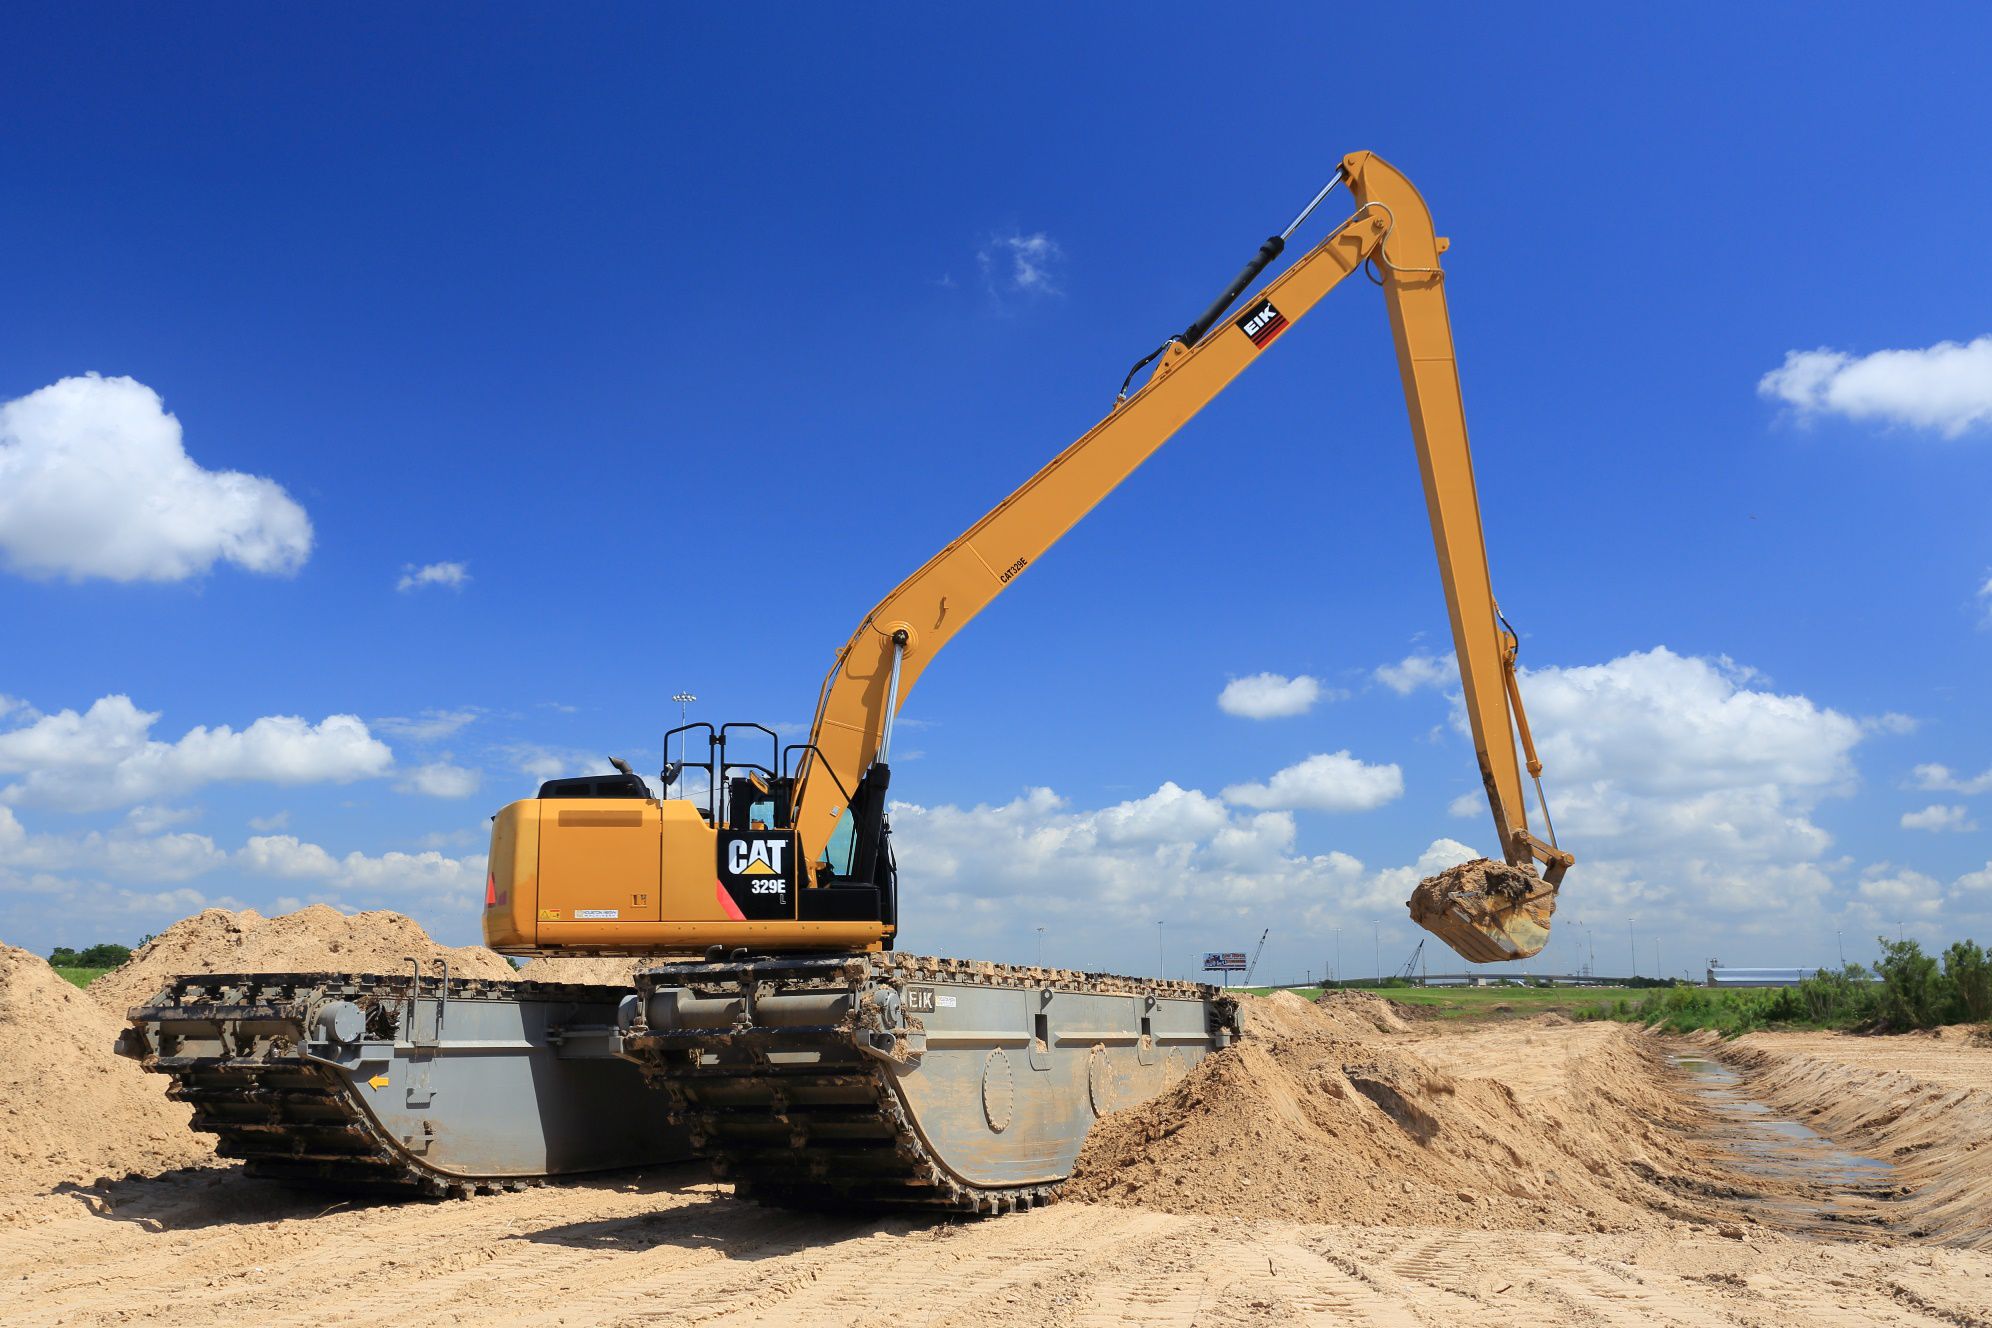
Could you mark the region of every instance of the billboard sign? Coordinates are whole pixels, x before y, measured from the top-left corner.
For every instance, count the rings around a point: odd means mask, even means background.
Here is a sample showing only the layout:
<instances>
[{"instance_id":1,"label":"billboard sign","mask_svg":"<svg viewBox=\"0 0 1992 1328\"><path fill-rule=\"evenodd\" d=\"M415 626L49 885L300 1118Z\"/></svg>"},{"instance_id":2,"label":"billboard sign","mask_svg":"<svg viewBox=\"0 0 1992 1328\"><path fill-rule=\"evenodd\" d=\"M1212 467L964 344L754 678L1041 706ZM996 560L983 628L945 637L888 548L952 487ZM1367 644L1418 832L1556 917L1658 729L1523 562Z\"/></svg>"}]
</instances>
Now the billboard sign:
<instances>
[{"instance_id":1,"label":"billboard sign","mask_svg":"<svg viewBox=\"0 0 1992 1328\"><path fill-rule=\"evenodd\" d=\"M1207 972L1244 972L1247 968L1246 954L1239 952L1206 952L1203 957L1203 969Z\"/></svg>"}]
</instances>

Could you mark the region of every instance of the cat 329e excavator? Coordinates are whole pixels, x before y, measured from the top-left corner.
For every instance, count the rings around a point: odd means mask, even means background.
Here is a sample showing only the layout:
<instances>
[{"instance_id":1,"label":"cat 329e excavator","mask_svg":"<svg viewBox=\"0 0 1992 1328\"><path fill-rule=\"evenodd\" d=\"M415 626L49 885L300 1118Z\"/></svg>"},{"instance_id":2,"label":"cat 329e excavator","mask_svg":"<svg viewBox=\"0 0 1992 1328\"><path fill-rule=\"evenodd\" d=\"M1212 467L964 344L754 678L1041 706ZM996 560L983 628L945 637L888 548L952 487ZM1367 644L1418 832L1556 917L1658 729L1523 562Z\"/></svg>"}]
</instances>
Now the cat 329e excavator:
<instances>
[{"instance_id":1,"label":"cat 329e excavator","mask_svg":"<svg viewBox=\"0 0 1992 1328\"><path fill-rule=\"evenodd\" d=\"M787 746L760 724L688 724L665 735L663 783L661 798L621 760L616 775L553 780L495 816L484 915L485 943L504 954L653 956L630 985L495 983L433 975L211 975L183 978L132 1017L119 1048L165 1074L228 1153L289 1181L462 1193L558 1174L702 1155L744 1192L778 1203L886 1203L993 1212L1043 1201L1067 1175L1094 1118L1159 1093L1238 1032L1235 1004L1207 985L898 954L898 888L887 805L894 715L929 663L965 625L1344 278L1364 268L1382 288L1396 343L1475 748L1504 862L1479 860L1420 883L1412 916L1473 961L1527 957L1541 949L1569 854L1532 833L1524 810L1517 733L1541 803L1540 770L1516 689L1516 641L1491 592L1439 261L1446 247L1411 183L1375 155L1357 152L1195 321L1132 368L1111 413L879 602L834 659L807 740ZM1348 217L1235 311L1234 306L1336 186L1346 184L1356 205Z\"/></svg>"}]
</instances>

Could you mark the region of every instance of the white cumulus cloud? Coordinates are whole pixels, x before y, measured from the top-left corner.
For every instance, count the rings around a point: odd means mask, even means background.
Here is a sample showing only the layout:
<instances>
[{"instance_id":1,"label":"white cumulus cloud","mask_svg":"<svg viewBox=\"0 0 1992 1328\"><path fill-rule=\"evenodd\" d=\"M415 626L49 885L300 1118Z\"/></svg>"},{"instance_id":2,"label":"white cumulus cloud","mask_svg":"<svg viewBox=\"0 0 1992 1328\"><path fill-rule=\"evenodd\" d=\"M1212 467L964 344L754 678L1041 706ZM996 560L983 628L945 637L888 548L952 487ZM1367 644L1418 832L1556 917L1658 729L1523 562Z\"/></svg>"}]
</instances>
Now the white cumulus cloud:
<instances>
[{"instance_id":1,"label":"white cumulus cloud","mask_svg":"<svg viewBox=\"0 0 1992 1328\"><path fill-rule=\"evenodd\" d=\"M1721 787L1775 786L1785 789L1817 789L1846 783L1854 773L1849 754L1864 734L1861 722L1800 695L1786 695L1750 686L1756 675L1728 660L1681 656L1663 646L1596 665L1525 670L1522 689L1543 758L1563 781L1609 779L1635 791L1694 794Z\"/></svg>"},{"instance_id":2,"label":"white cumulus cloud","mask_svg":"<svg viewBox=\"0 0 1992 1328\"><path fill-rule=\"evenodd\" d=\"M1279 924L1269 971L1325 970L1334 930L1352 919L1380 918L1390 933L1411 934L1403 905L1417 879L1477 854L1450 838L1434 842L1413 864L1374 870L1345 852L1306 853L1297 849L1295 819L1286 811L1240 811L1205 793L1166 782L1149 795L1098 809L1077 809L1048 788L1035 788L1005 804L968 807L893 805L894 847L906 881L920 884L905 893L906 931L934 949L1022 958L1032 953L1037 925L1048 927L1046 962L1150 971L1164 948L1172 975L1188 972L1199 949L1241 948L1258 925ZM1369 928L1364 924L1362 973L1369 972Z\"/></svg>"},{"instance_id":3,"label":"white cumulus cloud","mask_svg":"<svg viewBox=\"0 0 1992 1328\"><path fill-rule=\"evenodd\" d=\"M1926 348L1880 350L1861 357L1826 348L1788 352L1782 366L1764 375L1757 386L1761 396L1784 403L1802 418L1824 414L1930 430L1951 438L1992 423L1992 334L1964 343L1944 341Z\"/></svg>"},{"instance_id":4,"label":"white cumulus cloud","mask_svg":"<svg viewBox=\"0 0 1992 1328\"><path fill-rule=\"evenodd\" d=\"M1218 695L1218 706L1226 713L1246 718L1263 719L1297 716L1306 713L1325 695L1334 700L1338 694L1332 691L1325 691L1317 679L1306 675L1290 677L1269 671L1230 680Z\"/></svg>"},{"instance_id":5,"label":"white cumulus cloud","mask_svg":"<svg viewBox=\"0 0 1992 1328\"><path fill-rule=\"evenodd\" d=\"M1914 787L1928 791L1941 791L1973 796L1992 791L1992 767L1974 776L1959 776L1946 765L1938 763L1924 763L1914 767L1911 776Z\"/></svg>"},{"instance_id":6,"label":"white cumulus cloud","mask_svg":"<svg viewBox=\"0 0 1992 1328\"><path fill-rule=\"evenodd\" d=\"M1683 916L1731 918L1735 925L1771 936L1786 924L1774 920L1816 912L1834 893L1828 832L1811 818L1821 799L1851 793L1857 781L1852 754L1869 730L1858 720L1799 695L1770 691L1751 671L1725 659L1690 658L1659 646L1602 664L1526 670L1521 680L1558 832L1580 859L1571 879L1609 908L1641 903L1682 910ZM1478 798L1461 797L1458 811L1477 807Z\"/></svg>"},{"instance_id":7,"label":"white cumulus cloud","mask_svg":"<svg viewBox=\"0 0 1992 1328\"><path fill-rule=\"evenodd\" d=\"M977 258L986 282L994 292L1030 295L1057 295L1061 293L1056 269L1063 256L1062 248L1046 233L1040 231L1027 234L1016 232L994 237L978 252Z\"/></svg>"},{"instance_id":8,"label":"white cumulus cloud","mask_svg":"<svg viewBox=\"0 0 1992 1328\"><path fill-rule=\"evenodd\" d=\"M1918 811L1903 813L1899 822L1902 828L1935 832L1968 832L1978 829L1976 822L1970 818L1965 806L1933 804Z\"/></svg>"},{"instance_id":9,"label":"white cumulus cloud","mask_svg":"<svg viewBox=\"0 0 1992 1328\"><path fill-rule=\"evenodd\" d=\"M483 854L453 858L432 850L411 854L393 850L374 857L355 850L339 858L319 845L288 835L252 836L234 856L237 867L261 876L319 882L332 889L350 891L370 900L390 900L410 894L453 904L459 901L472 906L482 898L485 869Z\"/></svg>"},{"instance_id":10,"label":"white cumulus cloud","mask_svg":"<svg viewBox=\"0 0 1992 1328\"><path fill-rule=\"evenodd\" d=\"M396 787L402 791L443 798L460 798L469 796L478 790L481 781L479 772L452 764L446 754L443 760L410 768L397 782Z\"/></svg>"},{"instance_id":11,"label":"white cumulus cloud","mask_svg":"<svg viewBox=\"0 0 1992 1328\"><path fill-rule=\"evenodd\" d=\"M178 419L166 411L156 391L130 378L92 374L68 378L0 405L0 559L13 571L33 577L102 578L121 582L182 580L205 574L219 560L264 574L293 574L310 556L313 529L305 512L276 481L240 472L206 470L188 455Z\"/></svg>"},{"instance_id":12,"label":"white cumulus cloud","mask_svg":"<svg viewBox=\"0 0 1992 1328\"><path fill-rule=\"evenodd\" d=\"M315 724L296 716L265 716L242 728L197 726L172 743L150 737L159 713L140 710L126 695L103 696L82 713L69 709L42 716L0 734L0 775L20 775L17 781L0 788L0 801L31 803L88 811L175 797L209 782L256 781L283 784L348 781L387 773L393 755L355 715L332 715Z\"/></svg>"},{"instance_id":13,"label":"white cumulus cloud","mask_svg":"<svg viewBox=\"0 0 1992 1328\"><path fill-rule=\"evenodd\" d=\"M1368 811L1401 797L1404 787L1401 769L1395 764L1369 764L1344 751L1312 755L1297 764L1282 769L1265 781L1228 786L1221 793L1227 803L1262 809L1340 811Z\"/></svg>"},{"instance_id":14,"label":"white cumulus cloud","mask_svg":"<svg viewBox=\"0 0 1992 1328\"><path fill-rule=\"evenodd\" d=\"M467 564L460 562L440 562L418 566L413 564L404 565L403 573L397 583L397 590L405 593L431 586L460 591L470 580Z\"/></svg>"},{"instance_id":15,"label":"white cumulus cloud","mask_svg":"<svg viewBox=\"0 0 1992 1328\"><path fill-rule=\"evenodd\" d=\"M109 831L94 830L75 835L29 834L9 807L0 805L0 867L12 872L50 873L79 871L145 883L178 882L209 872L226 863L227 857L208 836L183 832L160 834L143 828L145 817Z\"/></svg>"},{"instance_id":16,"label":"white cumulus cloud","mask_svg":"<svg viewBox=\"0 0 1992 1328\"><path fill-rule=\"evenodd\" d=\"M382 717L372 721L373 727L398 738L404 738L416 742L431 742L452 735L476 720L481 712L470 708L447 710L431 708L414 717Z\"/></svg>"},{"instance_id":17,"label":"white cumulus cloud","mask_svg":"<svg viewBox=\"0 0 1992 1328\"><path fill-rule=\"evenodd\" d=\"M1412 654L1398 663L1380 666L1373 671L1373 678L1401 696L1426 687L1440 688L1457 685L1457 665L1452 659L1425 654Z\"/></svg>"}]
</instances>

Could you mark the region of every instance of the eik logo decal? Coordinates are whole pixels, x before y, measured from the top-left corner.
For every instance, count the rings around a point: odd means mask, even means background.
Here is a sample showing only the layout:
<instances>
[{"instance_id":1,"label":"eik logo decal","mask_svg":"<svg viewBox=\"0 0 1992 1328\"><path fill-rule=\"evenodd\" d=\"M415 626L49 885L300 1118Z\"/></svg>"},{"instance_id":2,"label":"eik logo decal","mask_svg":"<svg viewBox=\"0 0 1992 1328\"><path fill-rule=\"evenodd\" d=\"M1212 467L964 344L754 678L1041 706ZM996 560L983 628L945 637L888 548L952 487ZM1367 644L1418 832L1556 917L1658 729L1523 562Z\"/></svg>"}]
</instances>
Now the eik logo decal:
<instances>
[{"instance_id":1,"label":"eik logo decal","mask_svg":"<svg viewBox=\"0 0 1992 1328\"><path fill-rule=\"evenodd\" d=\"M1250 338L1256 347L1263 348L1288 326L1288 321L1268 299L1262 299L1236 321L1237 326Z\"/></svg>"}]
</instances>

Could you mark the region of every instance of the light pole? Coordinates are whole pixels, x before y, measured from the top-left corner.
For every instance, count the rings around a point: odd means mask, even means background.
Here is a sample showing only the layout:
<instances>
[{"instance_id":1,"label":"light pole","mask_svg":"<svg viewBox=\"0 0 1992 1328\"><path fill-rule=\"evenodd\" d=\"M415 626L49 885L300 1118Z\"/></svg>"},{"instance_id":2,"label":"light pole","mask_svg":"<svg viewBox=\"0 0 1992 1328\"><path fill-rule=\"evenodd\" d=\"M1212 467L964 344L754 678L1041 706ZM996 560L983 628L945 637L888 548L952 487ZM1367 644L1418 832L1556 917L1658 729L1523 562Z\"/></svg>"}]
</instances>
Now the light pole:
<instances>
[{"instance_id":1,"label":"light pole","mask_svg":"<svg viewBox=\"0 0 1992 1328\"><path fill-rule=\"evenodd\" d=\"M673 694L671 699L679 704L681 709L681 729L687 721L687 708L690 703L696 702L698 698L687 689ZM682 768L687 756L686 746L687 735L680 733L680 780L682 780ZM668 766L669 763L668 750L664 756Z\"/></svg>"},{"instance_id":2,"label":"light pole","mask_svg":"<svg viewBox=\"0 0 1992 1328\"><path fill-rule=\"evenodd\" d=\"M1156 924L1158 928L1158 980L1166 980L1166 962L1165 925L1164 920L1158 919Z\"/></svg>"},{"instance_id":3,"label":"light pole","mask_svg":"<svg viewBox=\"0 0 1992 1328\"><path fill-rule=\"evenodd\" d=\"M1037 936L1037 945L1036 958L1038 967L1043 968L1043 949L1046 930L1044 926L1040 925L1035 928Z\"/></svg>"},{"instance_id":4,"label":"light pole","mask_svg":"<svg viewBox=\"0 0 1992 1328\"><path fill-rule=\"evenodd\" d=\"M1373 944L1375 955L1376 980L1380 983L1381 978L1380 957L1380 934L1378 920L1372 918L1373 936Z\"/></svg>"},{"instance_id":5,"label":"light pole","mask_svg":"<svg viewBox=\"0 0 1992 1328\"><path fill-rule=\"evenodd\" d=\"M1636 977L1638 967L1636 941L1634 926L1636 920L1634 916L1628 915L1628 932L1629 948L1631 952L1632 976Z\"/></svg>"},{"instance_id":6,"label":"light pole","mask_svg":"<svg viewBox=\"0 0 1992 1328\"><path fill-rule=\"evenodd\" d=\"M1335 963L1333 973L1333 979L1337 986L1341 985L1340 972L1340 936L1341 928L1338 924L1332 928L1335 939Z\"/></svg>"},{"instance_id":7,"label":"light pole","mask_svg":"<svg viewBox=\"0 0 1992 1328\"><path fill-rule=\"evenodd\" d=\"M1838 951L1840 966L1844 970L1846 966L1846 962L1844 954L1844 946L1841 929L1836 929L1836 946Z\"/></svg>"}]
</instances>

